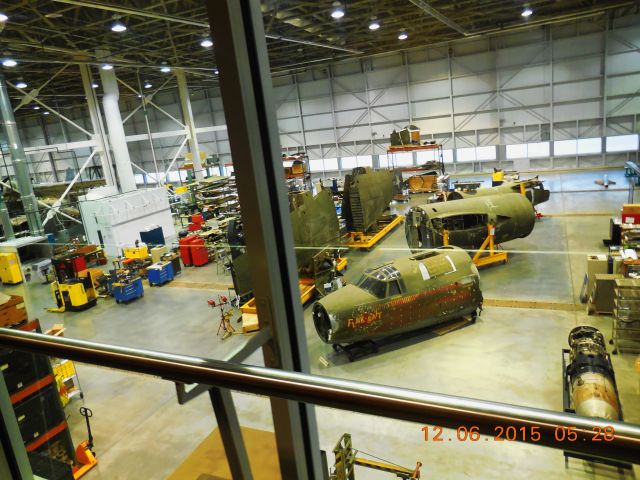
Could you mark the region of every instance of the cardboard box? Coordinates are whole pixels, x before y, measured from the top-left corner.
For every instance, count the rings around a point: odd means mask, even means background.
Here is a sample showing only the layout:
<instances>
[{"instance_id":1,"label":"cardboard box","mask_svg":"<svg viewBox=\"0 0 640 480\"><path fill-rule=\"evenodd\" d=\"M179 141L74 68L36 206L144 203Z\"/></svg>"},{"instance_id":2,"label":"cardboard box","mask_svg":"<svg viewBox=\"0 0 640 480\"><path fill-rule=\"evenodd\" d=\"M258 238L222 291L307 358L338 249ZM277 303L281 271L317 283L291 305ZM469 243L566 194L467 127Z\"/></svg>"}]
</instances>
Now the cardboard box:
<instances>
[{"instance_id":1,"label":"cardboard box","mask_svg":"<svg viewBox=\"0 0 640 480\"><path fill-rule=\"evenodd\" d=\"M594 255L587 255L587 269L588 285L587 292L592 292L595 281L595 274L608 274L608 266L607 255L601 254L596 254Z\"/></svg>"},{"instance_id":2,"label":"cardboard box","mask_svg":"<svg viewBox=\"0 0 640 480\"><path fill-rule=\"evenodd\" d=\"M17 324L28 319L23 297L15 295L12 295L8 301L0 305L0 327L4 327Z\"/></svg>"},{"instance_id":3,"label":"cardboard box","mask_svg":"<svg viewBox=\"0 0 640 480\"><path fill-rule=\"evenodd\" d=\"M260 327L257 314L247 313L242 313L242 329L243 333L248 333L253 332L259 330Z\"/></svg>"},{"instance_id":4,"label":"cardboard box","mask_svg":"<svg viewBox=\"0 0 640 480\"><path fill-rule=\"evenodd\" d=\"M614 305L614 298L615 280L624 278L623 275L615 274L596 274L594 286L591 296L590 301L594 310L599 313L613 313Z\"/></svg>"}]
</instances>

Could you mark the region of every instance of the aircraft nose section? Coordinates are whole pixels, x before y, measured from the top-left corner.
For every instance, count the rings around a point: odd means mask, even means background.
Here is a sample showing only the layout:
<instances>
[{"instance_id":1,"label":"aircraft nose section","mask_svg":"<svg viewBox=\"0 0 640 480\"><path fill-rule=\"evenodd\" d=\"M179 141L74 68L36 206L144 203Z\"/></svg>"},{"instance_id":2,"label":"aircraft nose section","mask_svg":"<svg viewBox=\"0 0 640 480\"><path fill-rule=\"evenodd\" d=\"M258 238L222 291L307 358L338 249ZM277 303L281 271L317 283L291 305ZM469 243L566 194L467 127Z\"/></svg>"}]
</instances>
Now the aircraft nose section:
<instances>
[{"instance_id":1,"label":"aircraft nose section","mask_svg":"<svg viewBox=\"0 0 640 480\"><path fill-rule=\"evenodd\" d=\"M317 333L325 343L330 343L332 338L335 326L331 319L331 318L324 306L320 303L315 303L313 310L313 320Z\"/></svg>"}]
</instances>

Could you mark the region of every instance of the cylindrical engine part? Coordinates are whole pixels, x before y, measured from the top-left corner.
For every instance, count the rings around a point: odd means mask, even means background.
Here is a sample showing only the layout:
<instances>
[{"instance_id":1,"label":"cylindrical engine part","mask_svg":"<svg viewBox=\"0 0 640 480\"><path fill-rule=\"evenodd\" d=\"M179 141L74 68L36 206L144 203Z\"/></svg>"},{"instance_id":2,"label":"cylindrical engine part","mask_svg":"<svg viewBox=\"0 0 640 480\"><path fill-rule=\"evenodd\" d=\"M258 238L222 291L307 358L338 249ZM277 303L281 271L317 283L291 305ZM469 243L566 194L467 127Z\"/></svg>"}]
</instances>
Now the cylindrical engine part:
<instances>
[{"instance_id":1,"label":"cylindrical engine part","mask_svg":"<svg viewBox=\"0 0 640 480\"><path fill-rule=\"evenodd\" d=\"M566 371L571 387L573 407L577 415L614 420L620 420L620 406L615 385L614 373L607 355L604 337L598 329L588 326L578 326L570 332L568 340L570 348L570 362Z\"/></svg>"}]
</instances>

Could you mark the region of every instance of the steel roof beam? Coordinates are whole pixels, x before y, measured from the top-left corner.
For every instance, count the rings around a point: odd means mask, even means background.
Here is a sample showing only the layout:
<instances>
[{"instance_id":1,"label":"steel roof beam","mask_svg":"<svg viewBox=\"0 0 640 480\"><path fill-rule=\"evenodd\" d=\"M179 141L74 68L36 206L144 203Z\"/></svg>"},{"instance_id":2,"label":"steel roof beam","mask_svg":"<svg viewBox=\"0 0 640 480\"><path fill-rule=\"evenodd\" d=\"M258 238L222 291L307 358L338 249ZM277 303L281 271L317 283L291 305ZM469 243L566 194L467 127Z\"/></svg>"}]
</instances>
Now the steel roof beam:
<instances>
[{"instance_id":1,"label":"steel roof beam","mask_svg":"<svg viewBox=\"0 0 640 480\"><path fill-rule=\"evenodd\" d=\"M471 35L470 33L460 25L443 15L430 5L430 4L423 0L408 0L413 4L421 9L426 13L430 15L451 28L465 36Z\"/></svg>"},{"instance_id":2,"label":"steel roof beam","mask_svg":"<svg viewBox=\"0 0 640 480\"><path fill-rule=\"evenodd\" d=\"M88 0L53 0L56 2L76 5L116 12L134 16L152 18L173 23L180 23L199 27L205 29L209 29L209 24L205 21L200 21L182 17L145 10L141 10L125 6L109 4ZM358 50L305 40L300 40L277 35L265 34L266 38L288 42L315 46L328 49L347 52L355 54L360 54L364 53Z\"/></svg>"}]
</instances>

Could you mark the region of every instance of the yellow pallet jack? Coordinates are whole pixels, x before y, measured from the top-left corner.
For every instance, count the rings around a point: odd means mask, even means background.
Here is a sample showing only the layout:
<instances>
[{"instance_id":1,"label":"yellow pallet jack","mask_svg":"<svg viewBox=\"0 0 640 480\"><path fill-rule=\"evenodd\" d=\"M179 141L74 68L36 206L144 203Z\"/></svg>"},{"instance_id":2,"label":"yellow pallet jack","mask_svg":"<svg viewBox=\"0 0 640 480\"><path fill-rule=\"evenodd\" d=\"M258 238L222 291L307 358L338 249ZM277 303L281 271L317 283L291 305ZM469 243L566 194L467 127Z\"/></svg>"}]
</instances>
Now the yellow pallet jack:
<instances>
[{"instance_id":1,"label":"yellow pallet jack","mask_svg":"<svg viewBox=\"0 0 640 480\"><path fill-rule=\"evenodd\" d=\"M91 469L96 466L98 462L93 451L93 440L89 418L93 415L91 409L84 407L80 407L80 414L85 417L88 431L88 440L81 442L76 449L76 458L78 463L79 464L73 467L73 475L75 480L77 480L87 473Z\"/></svg>"},{"instance_id":2,"label":"yellow pallet jack","mask_svg":"<svg viewBox=\"0 0 640 480\"><path fill-rule=\"evenodd\" d=\"M97 302L96 281L97 276L103 273L96 269L89 269L80 272L77 279L73 280L67 280L63 282L54 281L50 287L57 306L48 308L47 311L57 313L63 313L68 310L71 311L82 311L95 306Z\"/></svg>"}]
</instances>

